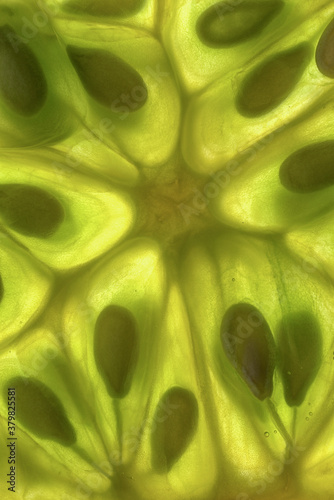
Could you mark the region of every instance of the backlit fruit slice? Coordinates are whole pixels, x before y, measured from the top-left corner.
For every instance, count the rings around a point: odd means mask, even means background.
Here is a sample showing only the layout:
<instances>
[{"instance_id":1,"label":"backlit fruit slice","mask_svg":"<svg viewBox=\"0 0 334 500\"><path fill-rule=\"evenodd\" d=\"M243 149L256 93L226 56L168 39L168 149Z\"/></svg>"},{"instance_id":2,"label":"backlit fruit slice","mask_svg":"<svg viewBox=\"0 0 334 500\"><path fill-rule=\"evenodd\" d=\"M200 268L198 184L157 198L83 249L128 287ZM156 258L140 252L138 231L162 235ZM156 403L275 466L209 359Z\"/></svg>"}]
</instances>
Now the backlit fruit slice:
<instances>
[{"instance_id":1,"label":"backlit fruit slice","mask_svg":"<svg viewBox=\"0 0 334 500\"><path fill-rule=\"evenodd\" d=\"M333 374L333 321L334 271L332 146L334 139L332 57L333 1L267 0L81 0L0 0L0 312L0 389L0 427L5 441L18 438L4 450L17 449L15 494L19 500L153 500L324 500L333 498L334 419ZM7 395L15 392L15 437L9 433L14 414ZM0 472L8 478L8 455L0 453ZM0 481L0 498L12 496L5 480Z\"/></svg>"},{"instance_id":2,"label":"backlit fruit slice","mask_svg":"<svg viewBox=\"0 0 334 500\"><path fill-rule=\"evenodd\" d=\"M0 310L1 322L0 345L4 346L16 338L25 327L35 319L46 306L51 293L53 278L48 269L42 264L36 260L26 251L16 244L5 234L1 232L0 237L0 278L1 283L0 298Z\"/></svg>"},{"instance_id":3,"label":"backlit fruit slice","mask_svg":"<svg viewBox=\"0 0 334 500\"><path fill-rule=\"evenodd\" d=\"M106 182L99 181L62 166L65 158L51 151L23 153L10 153L6 151L1 160L0 187L0 217L4 226L13 237L29 249L32 254L50 266L57 269L65 269L79 266L105 252L126 236L132 226L134 219L134 208L127 195Z\"/></svg>"},{"instance_id":4,"label":"backlit fruit slice","mask_svg":"<svg viewBox=\"0 0 334 500\"><path fill-rule=\"evenodd\" d=\"M106 144L119 148L140 167L147 168L160 167L169 159L176 147L178 138L180 114L180 103L171 67L160 43L145 30L113 25L106 30L101 25L99 30L87 30L86 23L64 19L55 24L66 47L69 59L77 73L77 77L86 93L86 99L90 111L82 117L88 127L97 129L102 120L110 119L110 133L105 134L103 139Z\"/></svg>"},{"instance_id":5,"label":"backlit fruit slice","mask_svg":"<svg viewBox=\"0 0 334 500\"><path fill-rule=\"evenodd\" d=\"M60 139L71 134L78 125L78 119L79 111L84 113L84 102L82 90L77 81L75 73L56 37L50 28L50 20L47 14L24 2L16 2L15 11L1 14L0 31L0 104L1 108L0 129L1 133L0 147L20 147L54 143Z\"/></svg>"}]
</instances>

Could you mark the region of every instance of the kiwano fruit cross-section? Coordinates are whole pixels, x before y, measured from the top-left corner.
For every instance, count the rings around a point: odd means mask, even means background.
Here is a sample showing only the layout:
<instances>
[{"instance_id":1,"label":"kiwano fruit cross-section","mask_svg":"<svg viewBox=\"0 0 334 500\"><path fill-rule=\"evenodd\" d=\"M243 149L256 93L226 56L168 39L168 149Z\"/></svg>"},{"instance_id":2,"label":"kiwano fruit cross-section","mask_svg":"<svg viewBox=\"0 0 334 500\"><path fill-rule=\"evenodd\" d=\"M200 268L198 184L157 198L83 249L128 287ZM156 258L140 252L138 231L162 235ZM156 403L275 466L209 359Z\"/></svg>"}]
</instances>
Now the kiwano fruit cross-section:
<instances>
[{"instance_id":1,"label":"kiwano fruit cross-section","mask_svg":"<svg viewBox=\"0 0 334 500\"><path fill-rule=\"evenodd\" d=\"M334 500L334 2L327 0L0 0L0 498L10 500Z\"/></svg>"}]
</instances>

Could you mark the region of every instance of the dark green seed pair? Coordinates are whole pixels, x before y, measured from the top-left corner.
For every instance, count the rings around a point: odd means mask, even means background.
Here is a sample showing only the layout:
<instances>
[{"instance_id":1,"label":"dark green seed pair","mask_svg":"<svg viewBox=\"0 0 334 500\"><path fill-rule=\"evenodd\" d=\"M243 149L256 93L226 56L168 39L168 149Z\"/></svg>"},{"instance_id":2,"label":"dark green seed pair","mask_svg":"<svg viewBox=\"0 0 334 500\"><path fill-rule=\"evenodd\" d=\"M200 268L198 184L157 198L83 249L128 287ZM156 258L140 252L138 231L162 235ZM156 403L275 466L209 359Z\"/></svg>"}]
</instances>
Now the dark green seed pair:
<instances>
[{"instance_id":1,"label":"dark green seed pair","mask_svg":"<svg viewBox=\"0 0 334 500\"><path fill-rule=\"evenodd\" d=\"M281 373L286 403L290 406L299 406L304 400L307 392L313 381L320 366L322 351L321 331L317 322L311 313L297 313L284 317L279 333L277 354L274 340L269 326L260 312L254 306L244 303L232 305L224 316L221 325L221 340L226 356L252 392L261 401L271 396L273 389L273 375L277 359Z\"/></svg>"},{"instance_id":2,"label":"dark green seed pair","mask_svg":"<svg viewBox=\"0 0 334 500\"><path fill-rule=\"evenodd\" d=\"M138 331L135 319L131 313L123 307L115 305L110 305L101 312L96 322L95 328L94 345L95 360L110 396L114 398L124 398L129 391L138 355ZM158 405L154 419L151 443L152 447L152 466L159 472L168 471L183 453L191 441L197 427L198 411L196 397L189 391L179 387L173 387L163 395Z\"/></svg>"}]
</instances>

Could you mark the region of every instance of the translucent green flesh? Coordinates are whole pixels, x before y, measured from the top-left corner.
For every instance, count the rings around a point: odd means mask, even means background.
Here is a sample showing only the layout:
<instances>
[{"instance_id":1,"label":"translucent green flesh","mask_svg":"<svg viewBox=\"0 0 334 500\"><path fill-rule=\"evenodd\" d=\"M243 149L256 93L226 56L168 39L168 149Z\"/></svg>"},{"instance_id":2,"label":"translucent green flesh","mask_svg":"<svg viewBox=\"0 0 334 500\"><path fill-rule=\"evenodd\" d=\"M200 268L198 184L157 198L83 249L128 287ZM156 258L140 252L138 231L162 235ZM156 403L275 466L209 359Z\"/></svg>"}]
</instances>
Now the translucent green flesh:
<instances>
[{"instance_id":1,"label":"translucent green flesh","mask_svg":"<svg viewBox=\"0 0 334 500\"><path fill-rule=\"evenodd\" d=\"M94 1L60 0L15 0L10 8L0 4L0 363L2 391L0 410L3 440L9 437L9 422L15 422L17 498L23 500L88 498L95 500L321 500L333 498L334 443L333 354L334 239L333 234L334 157L333 96L333 1L306 2L270 0L201 1L181 0ZM8 472L8 456L4 453L0 465L3 479ZM0 481L0 498L8 498L7 484Z\"/></svg>"}]
</instances>

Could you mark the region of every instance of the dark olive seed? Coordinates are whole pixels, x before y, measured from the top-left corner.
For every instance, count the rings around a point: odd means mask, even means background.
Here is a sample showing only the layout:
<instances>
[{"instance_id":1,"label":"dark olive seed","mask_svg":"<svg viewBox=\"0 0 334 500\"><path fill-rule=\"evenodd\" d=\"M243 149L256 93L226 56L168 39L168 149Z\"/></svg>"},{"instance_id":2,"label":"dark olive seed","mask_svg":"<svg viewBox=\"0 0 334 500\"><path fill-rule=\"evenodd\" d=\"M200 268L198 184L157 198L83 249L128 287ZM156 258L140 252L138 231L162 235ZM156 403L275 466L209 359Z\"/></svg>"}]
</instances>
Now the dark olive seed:
<instances>
[{"instance_id":1,"label":"dark olive seed","mask_svg":"<svg viewBox=\"0 0 334 500\"><path fill-rule=\"evenodd\" d=\"M273 388L273 374L275 366L275 345L271 330L263 316L254 306L246 303L239 303L230 307L224 316L221 325L220 335L223 348L227 357L254 395L261 400L271 396Z\"/></svg>"},{"instance_id":2,"label":"dark olive seed","mask_svg":"<svg viewBox=\"0 0 334 500\"><path fill-rule=\"evenodd\" d=\"M203 12L197 21L196 28L199 39L206 45L217 48L231 46L243 42L252 37L259 35L275 16L277 16L284 6L284 2L279 0L258 1L244 1L234 6L225 1L216 3Z\"/></svg>"},{"instance_id":3,"label":"dark olive seed","mask_svg":"<svg viewBox=\"0 0 334 500\"><path fill-rule=\"evenodd\" d=\"M282 376L285 398L287 403L290 407L295 406L299 406L304 400L307 392L315 378L321 364L322 358L322 339L320 327L316 319L312 313L308 312L301 312L288 315L284 317L281 325L278 346L280 371Z\"/></svg>"},{"instance_id":4,"label":"dark olive seed","mask_svg":"<svg viewBox=\"0 0 334 500\"><path fill-rule=\"evenodd\" d=\"M282 103L294 89L305 70L311 58L311 49L308 43L303 43L294 48L276 55L267 60L256 68L251 74L246 77L242 84L236 99L236 106L240 114L249 117L256 117L265 114L274 109Z\"/></svg>"},{"instance_id":5,"label":"dark olive seed","mask_svg":"<svg viewBox=\"0 0 334 500\"><path fill-rule=\"evenodd\" d=\"M19 423L23 425L31 432L40 438L53 440L65 446L72 446L76 441L76 433L66 414L65 410L61 402L55 394L47 386L36 379L28 377L17 377L8 382L7 387L15 387L16 395L17 413L16 417Z\"/></svg>"},{"instance_id":6,"label":"dark olive seed","mask_svg":"<svg viewBox=\"0 0 334 500\"><path fill-rule=\"evenodd\" d=\"M279 174L281 183L288 190L299 193L308 193L323 189L334 184L334 139L326 141L312 144L298 150L292 154L282 163Z\"/></svg>"},{"instance_id":7,"label":"dark olive seed","mask_svg":"<svg viewBox=\"0 0 334 500\"><path fill-rule=\"evenodd\" d=\"M321 37L317 45L315 58L317 66L320 72L324 75L330 78L334 78L334 18L326 28Z\"/></svg>"},{"instance_id":8,"label":"dark olive seed","mask_svg":"<svg viewBox=\"0 0 334 500\"><path fill-rule=\"evenodd\" d=\"M198 405L195 397L192 392L180 387L171 387L162 397L159 403L155 414L151 439L152 451L152 466L159 474L170 470L183 454L191 442L197 429L198 421Z\"/></svg>"},{"instance_id":9,"label":"dark olive seed","mask_svg":"<svg viewBox=\"0 0 334 500\"><path fill-rule=\"evenodd\" d=\"M43 238L51 237L56 231L64 219L65 215L63 207L54 196L39 188L31 186L18 184L7 184L5 185L0 185L0 212L6 223L12 229L24 235Z\"/></svg>"},{"instance_id":10,"label":"dark olive seed","mask_svg":"<svg viewBox=\"0 0 334 500\"><path fill-rule=\"evenodd\" d=\"M94 345L94 351L96 364L99 371L105 382L108 392L111 397L124 397L129 391L133 374L137 359L138 343L137 325L134 317L126 308L115 305L110 305L101 312L96 322L95 328Z\"/></svg>"},{"instance_id":11,"label":"dark olive seed","mask_svg":"<svg viewBox=\"0 0 334 500\"><path fill-rule=\"evenodd\" d=\"M21 115L31 116L37 113L43 106L46 100L47 94L47 83L42 69L35 55L27 44L23 43L13 29L9 25L0 26L0 94L8 106Z\"/></svg>"},{"instance_id":12,"label":"dark olive seed","mask_svg":"<svg viewBox=\"0 0 334 500\"><path fill-rule=\"evenodd\" d=\"M131 15L139 11L145 0L75 0L69 2L65 5L65 9L69 11L80 12L95 16L126 16Z\"/></svg>"},{"instance_id":13,"label":"dark olive seed","mask_svg":"<svg viewBox=\"0 0 334 500\"><path fill-rule=\"evenodd\" d=\"M145 103L147 99L147 88L140 74L124 61L120 58L106 51L68 46L67 52L72 63L84 87L89 95L99 103L104 106L111 108L114 112L120 112L125 109L130 112L134 112L140 109Z\"/></svg>"}]
</instances>

